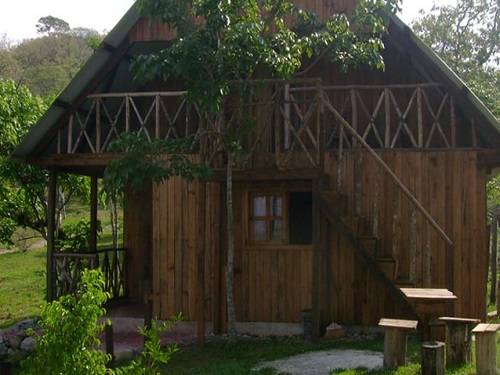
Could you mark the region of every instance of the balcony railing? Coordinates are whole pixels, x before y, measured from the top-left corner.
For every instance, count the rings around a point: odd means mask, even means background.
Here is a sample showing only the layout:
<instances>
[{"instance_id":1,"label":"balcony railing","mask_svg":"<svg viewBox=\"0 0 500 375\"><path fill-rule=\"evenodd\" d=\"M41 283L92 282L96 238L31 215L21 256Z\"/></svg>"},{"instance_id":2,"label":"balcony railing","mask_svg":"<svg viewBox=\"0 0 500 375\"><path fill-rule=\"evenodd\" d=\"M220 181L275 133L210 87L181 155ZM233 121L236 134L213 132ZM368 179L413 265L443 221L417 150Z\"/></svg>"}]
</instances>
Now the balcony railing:
<instances>
[{"instance_id":1,"label":"balcony railing","mask_svg":"<svg viewBox=\"0 0 500 375\"><path fill-rule=\"evenodd\" d=\"M91 253L75 253L61 252L53 254L53 270L55 273L55 298L75 292L80 281L82 271L86 269L95 269L100 268L104 276L105 284L105 291L110 294L111 299L115 299L126 295L126 249L104 249Z\"/></svg>"},{"instance_id":2,"label":"balcony railing","mask_svg":"<svg viewBox=\"0 0 500 375\"><path fill-rule=\"evenodd\" d=\"M324 152L328 150L342 150L359 146L355 137L344 130L330 111L324 111L326 104L336 110L373 149L413 148L420 149L466 147L477 147L478 139L474 124L458 118L453 98L439 85L434 83L403 85L368 86L364 85L344 86L322 86L319 79L295 82L273 81L256 87L251 95L244 100L230 100L224 111L226 128L246 126L243 139L244 153L241 167L255 167L255 163L269 164L270 159L280 168L295 166L299 159L311 167L320 166ZM175 139L199 136L200 143L195 150L210 160L218 160L214 156L220 149L217 137L207 136L202 143L200 134L220 131L220 124L214 124L188 101L184 91L166 92L103 94L90 95L80 109L69 117L67 125L59 129L52 148L58 154L93 153L109 153L109 144L122 133L135 132L142 134L148 139Z\"/></svg>"}]
</instances>

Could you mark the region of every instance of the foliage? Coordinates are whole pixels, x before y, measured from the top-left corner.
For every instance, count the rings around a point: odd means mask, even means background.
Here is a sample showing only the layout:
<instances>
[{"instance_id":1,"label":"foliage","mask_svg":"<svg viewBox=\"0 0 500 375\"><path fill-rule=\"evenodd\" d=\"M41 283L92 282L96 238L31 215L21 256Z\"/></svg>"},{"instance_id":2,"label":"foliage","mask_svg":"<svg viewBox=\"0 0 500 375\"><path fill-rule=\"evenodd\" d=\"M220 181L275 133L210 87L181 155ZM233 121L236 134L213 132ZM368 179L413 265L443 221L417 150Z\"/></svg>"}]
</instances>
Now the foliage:
<instances>
[{"instance_id":1,"label":"foliage","mask_svg":"<svg viewBox=\"0 0 500 375\"><path fill-rule=\"evenodd\" d=\"M213 1L138 0L144 14L160 19L177 30L178 36L169 48L156 53L141 56L134 65L134 74L143 80L177 78L187 86L190 98L206 111L217 112L222 108L224 98L229 94L231 80L248 80L260 70L281 78L289 78L299 71L305 58L311 58L315 55L326 56L345 68L365 63L382 69L383 61L380 53L383 48L381 37L384 27L384 19L380 15L386 8L386 2L379 0L362 0L351 20L344 15L334 15L324 23L320 23L314 14L297 8L288 0L259 0ZM399 2L393 0L387 3L393 8ZM286 20L292 20L292 28Z\"/></svg>"},{"instance_id":2,"label":"foliage","mask_svg":"<svg viewBox=\"0 0 500 375\"><path fill-rule=\"evenodd\" d=\"M459 0L456 5L442 6L434 6L430 14L425 14L413 24L413 28L420 37L439 54L442 59L465 81L496 116L500 118L500 71L499 67L500 59L500 3L496 0Z\"/></svg>"},{"instance_id":3,"label":"foliage","mask_svg":"<svg viewBox=\"0 0 500 375\"><path fill-rule=\"evenodd\" d=\"M0 243L12 244L11 237L16 227L31 228L45 238L47 221L46 216L47 208L46 189L48 182L48 173L35 166L22 163L9 157L22 138L45 110L46 104L40 98L33 96L27 88L12 81L0 79ZM61 175L59 179L59 198L57 208L58 217L70 199L76 196L87 198L89 190L89 182L84 178L71 175Z\"/></svg>"},{"instance_id":4,"label":"foliage","mask_svg":"<svg viewBox=\"0 0 500 375\"><path fill-rule=\"evenodd\" d=\"M77 73L82 65L86 62L101 42L102 36L95 30L84 28L77 28L71 29L66 21L49 16L40 19L37 28L43 36L33 39L25 40L19 44L5 48L0 48L0 78L8 78L27 85L33 93L46 97L53 97L59 93Z\"/></svg>"},{"instance_id":5,"label":"foliage","mask_svg":"<svg viewBox=\"0 0 500 375\"><path fill-rule=\"evenodd\" d=\"M180 176L188 180L201 177L208 177L209 171L207 167L194 162L185 154L192 146L193 140L189 138L172 141L156 140L151 141L141 133L124 133L110 144L110 151L122 154L122 157L112 161L107 166L104 177L104 184L107 191L116 195L121 193L129 187L136 191L140 191L146 182L162 182L173 176Z\"/></svg>"},{"instance_id":6,"label":"foliage","mask_svg":"<svg viewBox=\"0 0 500 375\"><path fill-rule=\"evenodd\" d=\"M176 344L172 344L162 349L161 344L161 334L169 329L181 320L181 316L180 315L161 323L153 320L151 328L140 327L139 330L141 334L145 339L145 345L143 350L137 359L133 360L129 365L115 370L115 374L120 375L156 375L161 373L160 371L161 367L168 364L175 353L179 351L179 350Z\"/></svg>"},{"instance_id":7,"label":"foliage","mask_svg":"<svg viewBox=\"0 0 500 375\"><path fill-rule=\"evenodd\" d=\"M444 6L434 6L430 14L425 14L413 24L413 28L420 37L439 54L442 59L464 80L474 92L480 98L496 117L500 119L500 3L496 0L459 0L456 5ZM500 177L495 177L488 184L489 206L496 206L500 204Z\"/></svg>"},{"instance_id":8,"label":"foliage","mask_svg":"<svg viewBox=\"0 0 500 375\"><path fill-rule=\"evenodd\" d=\"M43 333L37 339L36 352L22 364L22 374L27 375L59 374L84 375L91 373L97 375L107 373L106 365L110 360L109 356L98 349L100 342L98 336L105 326L97 321L104 315L105 311L102 306L109 296L104 290L104 279L100 271L92 270L83 271L81 282L77 294L64 296L58 300L44 306L42 310L40 323Z\"/></svg>"},{"instance_id":9,"label":"foliage","mask_svg":"<svg viewBox=\"0 0 500 375\"><path fill-rule=\"evenodd\" d=\"M38 33L43 34L60 33L64 33L70 31L70 25L65 21L59 18L49 15L50 16L43 17L39 19L36 28Z\"/></svg>"},{"instance_id":10,"label":"foliage","mask_svg":"<svg viewBox=\"0 0 500 375\"><path fill-rule=\"evenodd\" d=\"M76 222L64 223L61 228L57 240L57 246L59 251L82 252L88 251L89 247L89 240L91 233L91 227L89 219L82 219ZM98 234L103 231L99 220L97 230Z\"/></svg>"}]
</instances>

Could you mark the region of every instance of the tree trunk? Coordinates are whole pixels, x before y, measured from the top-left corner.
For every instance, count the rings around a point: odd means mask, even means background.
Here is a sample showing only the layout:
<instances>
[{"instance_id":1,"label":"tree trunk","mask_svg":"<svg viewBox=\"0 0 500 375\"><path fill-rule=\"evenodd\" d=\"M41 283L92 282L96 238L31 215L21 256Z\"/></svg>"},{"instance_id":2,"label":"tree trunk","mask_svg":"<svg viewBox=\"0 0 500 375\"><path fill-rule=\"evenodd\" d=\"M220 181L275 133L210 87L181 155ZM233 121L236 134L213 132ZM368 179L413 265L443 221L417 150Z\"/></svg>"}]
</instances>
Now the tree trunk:
<instances>
[{"instance_id":1,"label":"tree trunk","mask_svg":"<svg viewBox=\"0 0 500 375\"><path fill-rule=\"evenodd\" d=\"M227 161L226 190L227 224L227 254L226 277L227 303L228 325L228 333L230 337L235 337L237 333L236 330L236 317L233 292L234 290L234 255L235 251L234 247L234 223L233 200L233 180L232 176L233 160L233 155L229 151Z\"/></svg>"},{"instance_id":2,"label":"tree trunk","mask_svg":"<svg viewBox=\"0 0 500 375\"><path fill-rule=\"evenodd\" d=\"M117 249L118 247L118 221L116 197L112 196L109 201L110 222L111 226L112 234L112 245L113 249Z\"/></svg>"},{"instance_id":3,"label":"tree trunk","mask_svg":"<svg viewBox=\"0 0 500 375\"><path fill-rule=\"evenodd\" d=\"M497 238L498 220L497 216L493 215L491 226L491 259L490 263L491 273L491 279L490 300L490 304L496 304L497 284Z\"/></svg>"}]
</instances>

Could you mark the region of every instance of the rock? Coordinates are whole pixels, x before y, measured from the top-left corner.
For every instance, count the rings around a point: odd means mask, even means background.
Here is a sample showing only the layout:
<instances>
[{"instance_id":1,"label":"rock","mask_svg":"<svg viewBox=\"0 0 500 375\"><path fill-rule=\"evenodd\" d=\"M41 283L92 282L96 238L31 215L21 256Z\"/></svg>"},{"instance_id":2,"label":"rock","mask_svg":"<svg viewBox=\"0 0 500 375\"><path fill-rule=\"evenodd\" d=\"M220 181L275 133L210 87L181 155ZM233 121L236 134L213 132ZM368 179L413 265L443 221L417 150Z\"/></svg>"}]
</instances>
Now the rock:
<instances>
[{"instance_id":1,"label":"rock","mask_svg":"<svg viewBox=\"0 0 500 375\"><path fill-rule=\"evenodd\" d=\"M21 350L25 351L26 352L33 352L35 349L36 344L36 340L32 337L27 337L21 342L20 346Z\"/></svg>"},{"instance_id":2,"label":"rock","mask_svg":"<svg viewBox=\"0 0 500 375\"><path fill-rule=\"evenodd\" d=\"M19 349L20 347L21 342L23 338L17 335L9 335L7 338L7 342L8 346L12 349Z\"/></svg>"},{"instance_id":3,"label":"rock","mask_svg":"<svg viewBox=\"0 0 500 375\"><path fill-rule=\"evenodd\" d=\"M327 339L336 339L341 338L345 336L345 332L342 326L339 325L335 323L332 323L327 327L326 332L324 336Z\"/></svg>"}]
</instances>

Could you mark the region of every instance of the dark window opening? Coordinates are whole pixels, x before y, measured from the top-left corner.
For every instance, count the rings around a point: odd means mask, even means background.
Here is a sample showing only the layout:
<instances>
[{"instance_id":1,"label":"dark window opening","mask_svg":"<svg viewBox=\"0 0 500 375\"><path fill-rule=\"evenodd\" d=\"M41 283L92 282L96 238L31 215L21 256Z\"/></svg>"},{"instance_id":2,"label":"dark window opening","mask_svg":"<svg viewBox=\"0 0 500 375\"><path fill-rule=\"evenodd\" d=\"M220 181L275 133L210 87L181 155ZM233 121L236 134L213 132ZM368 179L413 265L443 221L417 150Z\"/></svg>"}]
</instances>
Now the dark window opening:
<instances>
[{"instance_id":1,"label":"dark window opening","mask_svg":"<svg viewBox=\"0 0 500 375\"><path fill-rule=\"evenodd\" d=\"M312 244L312 192L289 192L289 243L292 245L305 245Z\"/></svg>"}]
</instances>

